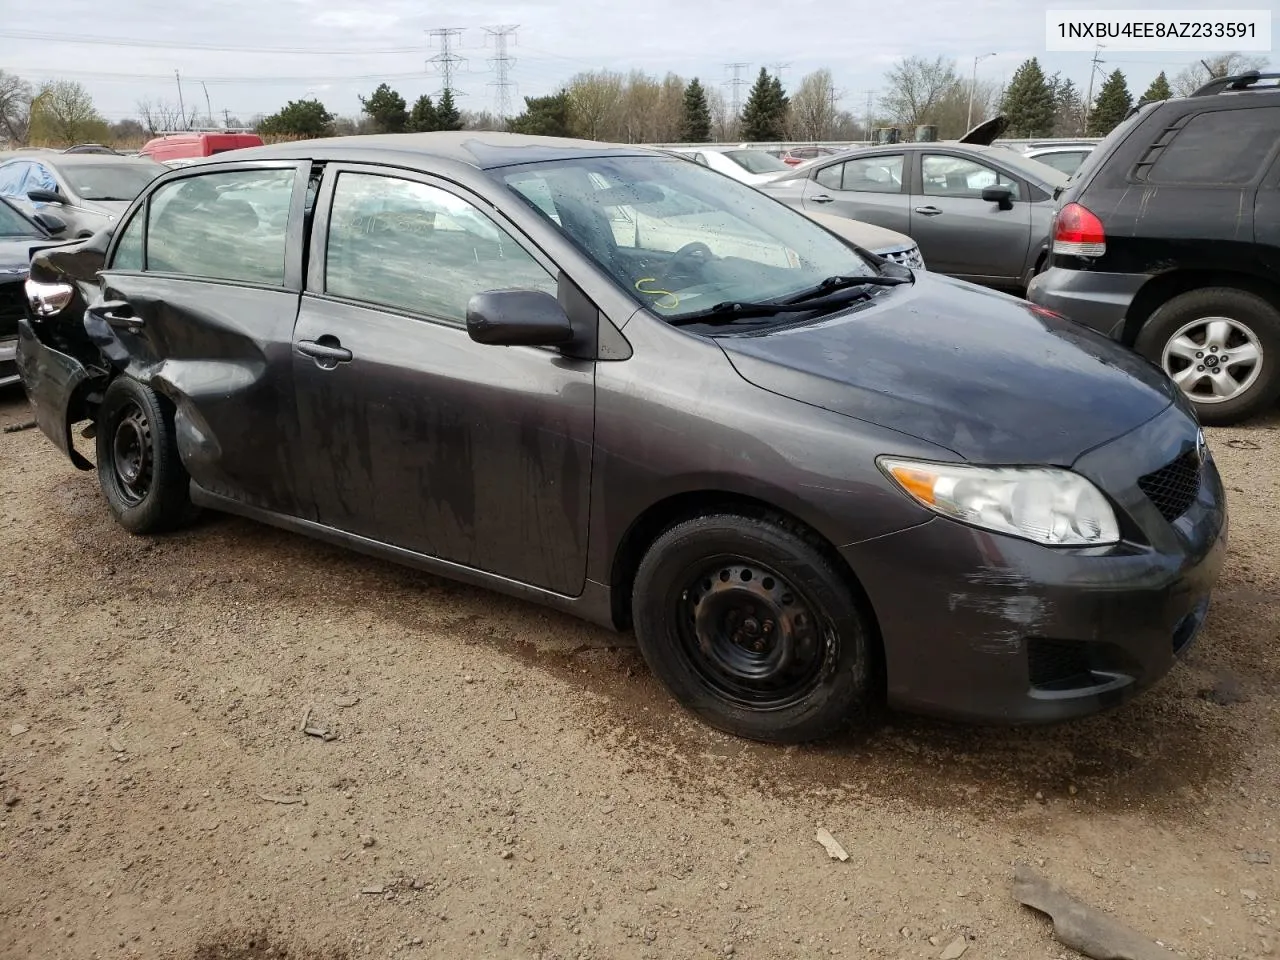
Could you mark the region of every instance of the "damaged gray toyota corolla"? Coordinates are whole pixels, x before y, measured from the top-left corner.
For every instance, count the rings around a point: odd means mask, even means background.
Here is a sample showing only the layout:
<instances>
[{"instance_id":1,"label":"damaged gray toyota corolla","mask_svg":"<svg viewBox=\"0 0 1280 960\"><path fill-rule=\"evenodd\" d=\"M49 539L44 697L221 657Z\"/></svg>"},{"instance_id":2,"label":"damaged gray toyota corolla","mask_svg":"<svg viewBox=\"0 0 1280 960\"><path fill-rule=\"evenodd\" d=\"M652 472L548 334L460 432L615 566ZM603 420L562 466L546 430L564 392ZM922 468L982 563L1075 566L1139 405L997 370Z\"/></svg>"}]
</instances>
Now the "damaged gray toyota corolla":
<instances>
[{"instance_id":1,"label":"damaged gray toyota corolla","mask_svg":"<svg viewBox=\"0 0 1280 960\"><path fill-rule=\"evenodd\" d=\"M644 657L677 700L715 726L750 738L792 742L831 735L881 697L902 709L1006 723L1067 719L1111 706L1162 677L1200 629L1225 548L1226 510L1220 478L1192 411L1178 389L1149 363L1061 317L1009 297L903 267L862 250L774 200L709 170L636 147L472 132L324 140L254 149L163 175L142 194L113 234L35 256L19 346L20 372L45 434L85 470L94 466L71 445L72 425L92 421L98 473L109 509L139 535L181 526L200 507L228 511L565 610L616 630L634 626Z\"/></svg>"}]
</instances>

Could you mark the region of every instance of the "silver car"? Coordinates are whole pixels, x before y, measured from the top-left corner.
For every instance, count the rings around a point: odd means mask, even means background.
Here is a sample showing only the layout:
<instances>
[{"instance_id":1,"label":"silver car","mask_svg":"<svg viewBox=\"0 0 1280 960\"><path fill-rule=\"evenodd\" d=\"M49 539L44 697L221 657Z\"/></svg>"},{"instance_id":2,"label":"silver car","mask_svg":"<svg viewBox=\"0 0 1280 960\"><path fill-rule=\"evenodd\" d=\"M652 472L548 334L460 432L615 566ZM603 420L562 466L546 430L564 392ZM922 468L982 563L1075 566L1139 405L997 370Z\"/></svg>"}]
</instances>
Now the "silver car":
<instances>
[{"instance_id":1,"label":"silver car","mask_svg":"<svg viewBox=\"0 0 1280 960\"><path fill-rule=\"evenodd\" d=\"M29 216L44 212L53 213L68 225L65 237L87 237L113 224L145 186L169 168L148 158L98 154L31 151L11 156L0 163L0 195Z\"/></svg>"},{"instance_id":2,"label":"silver car","mask_svg":"<svg viewBox=\"0 0 1280 960\"><path fill-rule=\"evenodd\" d=\"M1048 252L1055 190L1068 180L1061 172L1004 148L957 142L902 143L858 149L802 166L757 188L800 210L825 212L870 223L913 237L930 270L995 287L1022 290L1042 267Z\"/></svg>"}]
</instances>

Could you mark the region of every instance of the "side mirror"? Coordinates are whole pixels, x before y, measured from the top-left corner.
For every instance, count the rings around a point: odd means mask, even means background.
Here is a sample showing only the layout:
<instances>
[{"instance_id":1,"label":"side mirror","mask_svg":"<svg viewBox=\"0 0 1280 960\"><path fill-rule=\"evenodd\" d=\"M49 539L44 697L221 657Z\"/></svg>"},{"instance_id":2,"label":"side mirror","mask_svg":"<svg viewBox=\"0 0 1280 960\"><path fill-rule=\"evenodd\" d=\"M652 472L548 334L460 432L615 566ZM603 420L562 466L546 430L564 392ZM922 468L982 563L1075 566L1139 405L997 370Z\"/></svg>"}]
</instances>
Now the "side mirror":
<instances>
[{"instance_id":1,"label":"side mirror","mask_svg":"<svg viewBox=\"0 0 1280 960\"><path fill-rule=\"evenodd\" d=\"M32 219L43 228L51 235L55 236L66 231L68 227L67 223L59 217L53 214L44 212L38 212L33 215Z\"/></svg>"},{"instance_id":2,"label":"side mirror","mask_svg":"<svg viewBox=\"0 0 1280 960\"><path fill-rule=\"evenodd\" d=\"M507 346L537 346L569 344L574 338L574 331L568 316L555 297L545 292L525 290L497 290L473 295L468 304L466 318L468 334L476 343Z\"/></svg>"},{"instance_id":3,"label":"side mirror","mask_svg":"<svg viewBox=\"0 0 1280 960\"><path fill-rule=\"evenodd\" d=\"M60 204L65 202L63 197L59 194L53 191L37 189L28 191L27 198L34 202Z\"/></svg>"},{"instance_id":4,"label":"side mirror","mask_svg":"<svg viewBox=\"0 0 1280 960\"><path fill-rule=\"evenodd\" d=\"M982 189L981 197L982 201L997 203L1000 210L1009 210L1013 208L1013 191L1007 186L989 186Z\"/></svg>"}]
</instances>

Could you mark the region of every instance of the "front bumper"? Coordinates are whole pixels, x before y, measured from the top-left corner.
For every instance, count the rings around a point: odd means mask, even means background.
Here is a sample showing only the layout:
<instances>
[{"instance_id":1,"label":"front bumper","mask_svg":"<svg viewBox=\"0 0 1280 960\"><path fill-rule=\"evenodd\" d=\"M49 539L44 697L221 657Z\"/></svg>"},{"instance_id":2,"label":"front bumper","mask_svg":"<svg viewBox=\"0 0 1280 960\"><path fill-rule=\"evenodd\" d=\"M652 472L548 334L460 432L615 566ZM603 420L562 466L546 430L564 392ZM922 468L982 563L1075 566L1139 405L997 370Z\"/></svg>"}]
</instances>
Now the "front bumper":
<instances>
[{"instance_id":1,"label":"front bumper","mask_svg":"<svg viewBox=\"0 0 1280 960\"><path fill-rule=\"evenodd\" d=\"M1082 716L1113 707L1163 677L1201 629L1226 551L1227 517L1220 478L1210 457L1201 468L1199 491L1188 510L1170 523L1136 486L1138 478L1174 460L1194 442L1195 424L1173 406L1148 425L1081 458L1074 467L1110 494L1127 534L1125 542L1108 548L1071 549L1049 548L939 518L899 533L841 550L861 580L877 616L883 642L890 706L908 711L964 720L1005 723L1053 722Z\"/></svg>"},{"instance_id":2,"label":"front bumper","mask_svg":"<svg viewBox=\"0 0 1280 960\"><path fill-rule=\"evenodd\" d=\"M16 340L0 341L0 388L6 388L19 382L19 376L16 357Z\"/></svg>"},{"instance_id":3,"label":"front bumper","mask_svg":"<svg viewBox=\"0 0 1280 960\"><path fill-rule=\"evenodd\" d=\"M1121 340L1126 316L1133 300L1148 278L1140 274L1108 273L1052 267L1032 278L1027 290L1027 300L1054 311L1117 340Z\"/></svg>"}]
</instances>

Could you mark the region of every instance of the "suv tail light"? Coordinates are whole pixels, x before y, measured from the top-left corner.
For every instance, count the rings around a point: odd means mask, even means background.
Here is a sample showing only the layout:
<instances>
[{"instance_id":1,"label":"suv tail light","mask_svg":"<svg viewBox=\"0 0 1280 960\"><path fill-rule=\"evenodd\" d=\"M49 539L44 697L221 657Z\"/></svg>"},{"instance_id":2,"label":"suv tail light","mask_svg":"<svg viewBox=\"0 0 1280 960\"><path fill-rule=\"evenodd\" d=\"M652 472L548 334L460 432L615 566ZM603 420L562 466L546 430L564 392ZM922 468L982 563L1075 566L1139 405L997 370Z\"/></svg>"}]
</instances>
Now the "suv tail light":
<instances>
[{"instance_id":1,"label":"suv tail light","mask_svg":"<svg viewBox=\"0 0 1280 960\"><path fill-rule=\"evenodd\" d=\"M1073 202L1065 205L1056 215L1052 252L1058 254L1086 257L1099 257L1106 253L1105 230L1099 218L1084 206Z\"/></svg>"}]
</instances>

